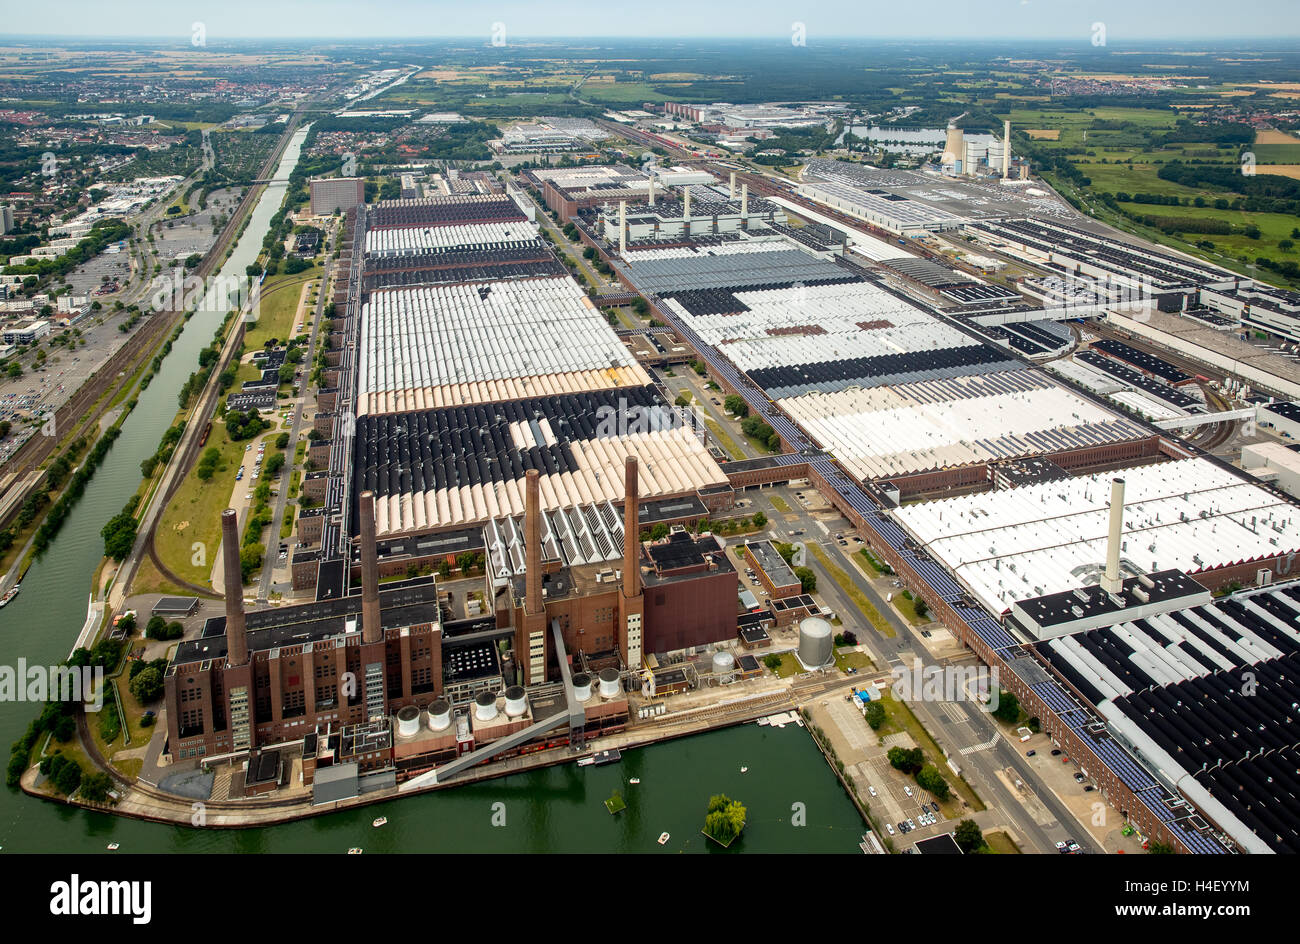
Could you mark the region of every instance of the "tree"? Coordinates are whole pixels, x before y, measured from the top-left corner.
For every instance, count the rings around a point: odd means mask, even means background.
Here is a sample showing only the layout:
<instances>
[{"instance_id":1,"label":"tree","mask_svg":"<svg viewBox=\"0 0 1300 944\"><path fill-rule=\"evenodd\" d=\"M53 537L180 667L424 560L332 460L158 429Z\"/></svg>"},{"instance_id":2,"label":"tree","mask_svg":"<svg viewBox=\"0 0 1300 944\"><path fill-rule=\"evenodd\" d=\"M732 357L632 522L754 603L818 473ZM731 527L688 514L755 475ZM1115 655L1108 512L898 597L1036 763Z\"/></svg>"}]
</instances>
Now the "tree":
<instances>
[{"instance_id":1,"label":"tree","mask_svg":"<svg viewBox=\"0 0 1300 944\"><path fill-rule=\"evenodd\" d=\"M803 593L808 593L815 592L817 585L817 578L815 572L807 567L798 567L793 570L795 574L800 580Z\"/></svg>"},{"instance_id":2,"label":"tree","mask_svg":"<svg viewBox=\"0 0 1300 944\"><path fill-rule=\"evenodd\" d=\"M744 806L724 795L716 795L710 798L704 829L706 835L723 845L729 845L742 831L746 823L747 810Z\"/></svg>"},{"instance_id":3,"label":"tree","mask_svg":"<svg viewBox=\"0 0 1300 944\"><path fill-rule=\"evenodd\" d=\"M12 428L11 421L5 420L0 422L0 440L7 438Z\"/></svg>"},{"instance_id":4,"label":"tree","mask_svg":"<svg viewBox=\"0 0 1300 944\"><path fill-rule=\"evenodd\" d=\"M163 678L156 668L149 667L141 671L130 681L129 686L131 692L140 703L146 704L154 701L161 697L164 691L164 683Z\"/></svg>"},{"instance_id":5,"label":"tree","mask_svg":"<svg viewBox=\"0 0 1300 944\"><path fill-rule=\"evenodd\" d=\"M108 801L113 787L113 781L107 774L101 771L95 771L84 776L81 781L80 788L80 797L90 803L102 804Z\"/></svg>"},{"instance_id":6,"label":"tree","mask_svg":"<svg viewBox=\"0 0 1300 944\"><path fill-rule=\"evenodd\" d=\"M690 394L686 392L682 392L674 399L674 405L680 407L687 407L692 403L692 398Z\"/></svg>"},{"instance_id":7,"label":"tree","mask_svg":"<svg viewBox=\"0 0 1300 944\"><path fill-rule=\"evenodd\" d=\"M761 511L756 511L752 517L753 524L760 528L765 526L768 520L765 514Z\"/></svg>"},{"instance_id":8,"label":"tree","mask_svg":"<svg viewBox=\"0 0 1300 944\"><path fill-rule=\"evenodd\" d=\"M145 633L146 637L152 639L161 639L167 624L165 619L161 616L153 615L146 624Z\"/></svg>"},{"instance_id":9,"label":"tree","mask_svg":"<svg viewBox=\"0 0 1300 944\"><path fill-rule=\"evenodd\" d=\"M261 568L263 562L264 550L260 544L250 544L242 547L240 551L240 563L243 582L247 583L252 574Z\"/></svg>"},{"instance_id":10,"label":"tree","mask_svg":"<svg viewBox=\"0 0 1300 944\"><path fill-rule=\"evenodd\" d=\"M101 535L104 540L105 556L121 562L128 556L135 541L137 524L132 514L124 511L113 517L101 530Z\"/></svg>"},{"instance_id":11,"label":"tree","mask_svg":"<svg viewBox=\"0 0 1300 944\"><path fill-rule=\"evenodd\" d=\"M654 541L661 540L667 536L669 532L668 525L662 522L656 524L651 528L650 535L650 539Z\"/></svg>"},{"instance_id":12,"label":"tree","mask_svg":"<svg viewBox=\"0 0 1300 944\"><path fill-rule=\"evenodd\" d=\"M727 396L724 400L724 408L735 416L743 418L748 416L748 405L744 398L735 394Z\"/></svg>"},{"instance_id":13,"label":"tree","mask_svg":"<svg viewBox=\"0 0 1300 944\"><path fill-rule=\"evenodd\" d=\"M65 762L52 775L52 779L56 788L66 795L70 795L76 791L81 782L83 773L80 764L75 760L63 758ZM58 755L61 759L63 755Z\"/></svg>"},{"instance_id":14,"label":"tree","mask_svg":"<svg viewBox=\"0 0 1300 944\"><path fill-rule=\"evenodd\" d=\"M128 612L118 621L117 628L129 636L135 631L137 623L135 614Z\"/></svg>"},{"instance_id":15,"label":"tree","mask_svg":"<svg viewBox=\"0 0 1300 944\"><path fill-rule=\"evenodd\" d=\"M276 448L282 450L286 449L289 442L290 434L287 432L281 432L276 438L274 444Z\"/></svg>"},{"instance_id":16,"label":"tree","mask_svg":"<svg viewBox=\"0 0 1300 944\"><path fill-rule=\"evenodd\" d=\"M992 713L998 719L1008 724L1014 724L1019 720L1020 708L1017 697L1012 693L1007 691L1000 691L997 706Z\"/></svg>"},{"instance_id":17,"label":"tree","mask_svg":"<svg viewBox=\"0 0 1300 944\"><path fill-rule=\"evenodd\" d=\"M954 832L954 839L963 852L969 854L977 852L986 845L982 831L976 822L970 819L964 819L959 823Z\"/></svg>"},{"instance_id":18,"label":"tree","mask_svg":"<svg viewBox=\"0 0 1300 944\"><path fill-rule=\"evenodd\" d=\"M950 789L945 779L937 768L932 765L926 764L916 775L916 780L919 786L942 800L947 800L950 795Z\"/></svg>"},{"instance_id":19,"label":"tree","mask_svg":"<svg viewBox=\"0 0 1300 944\"><path fill-rule=\"evenodd\" d=\"M865 707L864 715L867 722L873 730L877 730L885 723L887 716L883 704L879 701L870 701Z\"/></svg>"},{"instance_id":20,"label":"tree","mask_svg":"<svg viewBox=\"0 0 1300 944\"><path fill-rule=\"evenodd\" d=\"M763 658L764 665L770 670L775 671L780 668L782 661L781 656L774 654L768 654Z\"/></svg>"},{"instance_id":21,"label":"tree","mask_svg":"<svg viewBox=\"0 0 1300 944\"><path fill-rule=\"evenodd\" d=\"M279 474L285 463L285 457L283 453L275 453L266 460L264 466L264 471L269 477L274 477Z\"/></svg>"},{"instance_id":22,"label":"tree","mask_svg":"<svg viewBox=\"0 0 1300 944\"><path fill-rule=\"evenodd\" d=\"M886 754L891 766L906 774L912 774L921 769L924 762L923 751L919 748L910 749L899 747L893 747Z\"/></svg>"}]
</instances>

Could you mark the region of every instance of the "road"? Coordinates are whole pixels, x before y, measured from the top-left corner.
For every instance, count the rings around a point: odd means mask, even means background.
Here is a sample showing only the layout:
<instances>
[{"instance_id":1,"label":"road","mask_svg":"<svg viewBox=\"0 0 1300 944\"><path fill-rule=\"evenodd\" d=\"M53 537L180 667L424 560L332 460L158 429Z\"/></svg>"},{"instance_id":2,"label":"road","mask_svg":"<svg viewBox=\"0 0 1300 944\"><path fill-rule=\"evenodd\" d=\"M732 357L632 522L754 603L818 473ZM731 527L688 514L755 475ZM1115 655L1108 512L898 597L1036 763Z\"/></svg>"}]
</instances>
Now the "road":
<instances>
[{"instance_id":1,"label":"road","mask_svg":"<svg viewBox=\"0 0 1300 944\"><path fill-rule=\"evenodd\" d=\"M1015 744L1000 736L992 746L960 754L959 750L992 743L999 727L983 710L964 701L938 703L918 699L907 703L936 741L947 748L965 778L987 804L1003 813L1013 828L1038 851L1055 853L1055 841L1073 838L1089 852L1103 851L1026 761ZM857 633L859 642L867 647L877 666L888 670L900 665L910 671L916 658L924 666L943 665L932 658L911 627L880 594L850 557L862 545L851 542L847 548L840 547L833 534L853 531L848 522L833 511L813 513L796 499L793 488L745 492L743 497L754 500L753 510L763 510L774 525L770 533L781 540L819 543L832 563L848 574L855 587L883 614L897 635L891 639L867 628ZM848 624L861 621L857 607L810 553L806 561L818 574L817 594ZM996 773L1011 767L1015 777L1030 786L1055 822L1041 827L1018 796L1013 795ZM792 509L789 513L779 511L767 499L778 493ZM814 489L803 489L805 495L816 495ZM971 666L979 663L970 655Z\"/></svg>"}]
</instances>

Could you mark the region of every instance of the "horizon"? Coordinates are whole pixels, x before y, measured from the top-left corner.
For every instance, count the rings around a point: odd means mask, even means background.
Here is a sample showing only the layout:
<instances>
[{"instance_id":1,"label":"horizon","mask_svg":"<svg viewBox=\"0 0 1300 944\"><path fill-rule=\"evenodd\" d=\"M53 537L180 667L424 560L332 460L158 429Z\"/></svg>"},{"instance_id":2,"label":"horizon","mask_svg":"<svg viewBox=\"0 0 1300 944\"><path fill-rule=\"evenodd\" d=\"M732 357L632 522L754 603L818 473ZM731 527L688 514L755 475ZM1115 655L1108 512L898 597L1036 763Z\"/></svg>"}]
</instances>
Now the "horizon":
<instances>
[{"instance_id":1,"label":"horizon","mask_svg":"<svg viewBox=\"0 0 1300 944\"><path fill-rule=\"evenodd\" d=\"M918 37L914 12L903 6L884 5L872 10L850 0L820 0L794 11L774 0L753 0L743 4L730 0L704 7L684 0L664 0L654 8L613 9L594 0L569 0L544 6L522 0L505 0L484 8L393 0L383 8L341 0L308 3L297 0L269 4L235 0L214 7L198 3L183 12L166 0L141 0L124 13L107 5L71 0L60 5L60 31L41 30L47 17L39 8L16 8L8 16L4 38L174 41L188 45L193 24L202 22L210 40L273 41L399 40L403 43L488 37L495 25L503 23L508 35L532 40L788 40L795 21L806 26L808 42L879 41L1089 41L1094 24L1105 23L1109 42L1230 42L1244 39L1283 42L1300 38L1300 12L1290 0L1258 0L1249 19L1268 33L1242 30L1241 10L1210 0L1160 0L1136 5L1122 0L1047 2L1043 0L989 0L978 6L963 0L933 0L924 9L929 21L943 31ZM308 22L313 33L332 21L341 25L304 37L299 26ZM368 34L364 29L380 18L392 25ZM133 24L148 22L161 31L141 34Z\"/></svg>"}]
</instances>

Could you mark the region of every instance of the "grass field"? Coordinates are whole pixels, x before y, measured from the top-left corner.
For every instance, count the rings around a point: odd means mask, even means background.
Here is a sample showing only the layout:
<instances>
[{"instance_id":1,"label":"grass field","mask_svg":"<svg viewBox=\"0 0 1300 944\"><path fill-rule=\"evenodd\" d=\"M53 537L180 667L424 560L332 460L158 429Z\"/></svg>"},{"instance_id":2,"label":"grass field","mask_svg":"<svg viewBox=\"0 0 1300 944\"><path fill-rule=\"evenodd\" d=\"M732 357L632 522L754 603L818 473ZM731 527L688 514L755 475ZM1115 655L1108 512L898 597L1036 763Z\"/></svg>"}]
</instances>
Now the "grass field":
<instances>
[{"instance_id":1,"label":"grass field","mask_svg":"<svg viewBox=\"0 0 1300 944\"><path fill-rule=\"evenodd\" d=\"M281 274L269 277L263 285L258 320L246 329L244 345L247 352L261 348L268 339L275 338L282 341L288 338L293 329L302 285L317 278L321 272L318 267L292 276Z\"/></svg>"},{"instance_id":2,"label":"grass field","mask_svg":"<svg viewBox=\"0 0 1300 944\"><path fill-rule=\"evenodd\" d=\"M1020 848L1005 832L998 830L985 834L984 838L992 852L998 854L1021 854Z\"/></svg>"},{"instance_id":3,"label":"grass field","mask_svg":"<svg viewBox=\"0 0 1300 944\"><path fill-rule=\"evenodd\" d=\"M831 577L845 594L854 602L869 625L882 635L892 639L896 636L896 632L891 624L875 607L844 570L833 563L818 544L809 544L808 548L819 563L826 574Z\"/></svg>"},{"instance_id":4,"label":"grass field","mask_svg":"<svg viewBox=\"0 0 1300 944\"><path fill-rule=\"evenodd\" d=\"M977 794L962 778L955 776L946 765L944 755L931 735L905 703L897 700L890 694L884 694L880 701L886 713L886 721L875 733L883 737L889 734L904 732L908 733L925 754L926 762L932 763L940 770L956 795L964 799L975 812L986 808ZM961 812L959 804L951 799L940 803L946 817L953 818Z\"/></svg>"}]
</instances>

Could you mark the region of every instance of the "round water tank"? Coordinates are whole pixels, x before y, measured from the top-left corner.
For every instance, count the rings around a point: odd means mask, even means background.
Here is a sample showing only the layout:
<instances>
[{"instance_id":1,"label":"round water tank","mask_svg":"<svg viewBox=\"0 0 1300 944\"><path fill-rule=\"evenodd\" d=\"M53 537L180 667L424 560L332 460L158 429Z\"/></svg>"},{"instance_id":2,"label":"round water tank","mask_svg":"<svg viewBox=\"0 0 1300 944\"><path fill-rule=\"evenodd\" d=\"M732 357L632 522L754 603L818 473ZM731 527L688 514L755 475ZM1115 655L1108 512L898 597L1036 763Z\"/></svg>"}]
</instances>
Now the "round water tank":
<instances>
[{"instance_id":1,"label":"round water tank","mask_svg":"<svg viewBox=\"0 0 1300 944\"><path fill-rule=\"evenodd\" d=\"M575 696L578 702L584 702L590 699L592 693L591 688L592 680L590 675L586 673L581 672L575 674L572 680L575 692Z\"/></svg>"},{"instance_id":2,"label":"round water tank","mask_svg":"<svg viewBox=\"0 0 1300 944\"><path fill-rule=\"evenodd\" d=\"M496 694L487 690L479 692L475 699L475 716L478 721L490 721L497 716Z\"/></svg>"},{"instance_id":3,"label":"round water tank","mask_svg":"<svg viewBox=\"0 0 1300 944\"><path fill-rule=\"evenodd\" d=\"M506 689L505 696L505 712L509 718L521 718L527 711L527 704L524 687L515 685Z\"/></svg>"},{"instance_id":4,"label":"round water tank","mask_svg":"<svg viewBox=\"0 0 1300 944\"><path fill-rule=\"evenodd\" d=\"M446 699L436 699L427 707L428 717L428 723L431 730L438 731L446 730L451 725L451 703Z\"/></svg>"},{"instance_id":5,"label":"round water tank","mask_svg":"<svg viewBox=\"0 0 1300 944\"><path fill-rule=\"evenodd\" d=\"M612 668L601 669L599 676L599 685L600 697L608 699L618 697L622 691L619 682L619 671Z\"/></svg>"},{"instance_id":6,"label":"round water tank","mask_svg":"<svg viewBox=\"0 0 1300 944\"><path fill-rule=\"evenodd\" d=\"M734 656L729 652L720 650L714 653L712 660L712 672L723 682L733 681L735 666Z\"/></svg>"},{"instance_id":7,"label":"round water tank","mask_svg":"<svg viewBox=\"0 0 1300 944\"><path fill-rule=\"evenodd\" d=\"M412 705L401 708L397 713L398 737L408 738L415 736L419 730L419 709Z\"/></svg>"},{"instance_id":8,"label":"round water tank","mask_svg":"<svg viewBox=\"0 0 1300 944\"><path fill-rule=\"evenodd\" d=\"M820 668L833 663L833 629L829 622L819 617L810 617L800 621L799 638L798 659L806 669Z\"/></svg>"}]
</instances>

